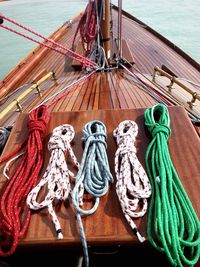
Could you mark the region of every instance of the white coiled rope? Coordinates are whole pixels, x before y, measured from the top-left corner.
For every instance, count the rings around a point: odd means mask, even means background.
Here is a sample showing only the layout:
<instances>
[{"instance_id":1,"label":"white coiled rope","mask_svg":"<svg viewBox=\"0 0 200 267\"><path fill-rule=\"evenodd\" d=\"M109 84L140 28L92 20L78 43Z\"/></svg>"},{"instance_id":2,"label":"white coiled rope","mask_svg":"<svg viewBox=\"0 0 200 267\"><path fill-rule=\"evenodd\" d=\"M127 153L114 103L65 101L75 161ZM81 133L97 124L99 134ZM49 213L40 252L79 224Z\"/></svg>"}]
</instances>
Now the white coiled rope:
<instances>
[{"instance_id":1,"label":"white coiled rope","mask_svg":"<svg viewBox=\"0 0 200 267\"><path fill-rule=\"evenodd\" d=\"M133 231L137 236L140 242L144 242L145 238L141 236L132 218L137 218L141 217L146 213L147 209L147 198L149 198L151 194L151 187L148 178L144 169L138 159L136 155L136 148L134 144L136 137L138 133L138 128L137 124L133 121L129 120L125 120L119 124L117 128L112 132L117 141L118 148L115 154L115 172L117 180L116 186L116 190L121 207L123 212L126 219L130 225Z\"/></svg>"},{"instance_id":2,"label":"white coiled rope","mask_svg":"<svg viewBox=\"0 0 200 267\"><path fill-rule=\"evenodd\" d=\"M109 182L113 182L113 178L110 170L106 150L106 128L104 124L100 121L95 120L88 123L84 126L83 131L83 141L85 142L85 146L79 170L76 179L76 183L73 190L71 195L73 203L77 213L77 219L79 226L79 230L81 238L84 253L85 267L89 267L89 258L86 238L85 235L81 218L81 215L89 215L95 212L99 205L100 197L106 194L109 188ZM80 207L83 203L83 199L84 189L94 197L95 202L94 206L90 210L85 210Z\"/></svg>"},{"instance_id":3,"label":"white coiled rope","mask_svg":"<svg viewBox=\"0 0 200 267\"><path fill-rule=\"evenodd\" d=\"M48 148L51 154L47 168L42 178L38 184L29 194L27 198L27 203L30 208L34 210L43 209L41 208L47 207L49 212L52 217L53 222L58 236L58 239L62 239L63 237L60 224L56 215L53 208L53 202L55 199L65 201L68 197L71 190L71 184L70 177L74 178L74 174L69 170L65 158L65 153L68 152L74 165L78 168L79 164L74 154L70 144L73 139L75 134L72 125L65 124L55 128L50 139L48 143ZM40 190L46 185L47 187L47 193L43 201L39 203L37 200Z\"/></svg>"}]
</instances>

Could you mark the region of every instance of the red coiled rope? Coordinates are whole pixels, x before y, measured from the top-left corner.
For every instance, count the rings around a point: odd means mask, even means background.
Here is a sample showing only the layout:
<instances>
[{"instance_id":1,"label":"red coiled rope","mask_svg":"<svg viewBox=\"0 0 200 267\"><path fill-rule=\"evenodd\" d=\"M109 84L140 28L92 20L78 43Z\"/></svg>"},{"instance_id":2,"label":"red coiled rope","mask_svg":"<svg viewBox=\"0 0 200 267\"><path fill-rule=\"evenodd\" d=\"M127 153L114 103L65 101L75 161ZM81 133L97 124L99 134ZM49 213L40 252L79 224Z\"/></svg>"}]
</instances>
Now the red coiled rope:
<instances>
[{"instance_id":1,"label":"red coiled rope","mask_svg":"<svg viewBox=\"0 0 200 267\"><path fill-rule=\"evenodd\" d=\"M25 146L25 150L16 170L9 179L0 198L0 229L1 233L0 252L0 256L7 256L12 254L15 250L18 243L18 239L23 237L29 224L30 218L30 209L27 208L26 203L26 198L31 189L35 186L40 172L42 168L44 155L43 142L50 116L47 107L43 105L32 111L29 116L28 125L28 139L14 151L16 154L22 146ZM3 162L12 157L14 154L13 152L0 161Z\"/></svg>"},{"instance_id":2,"label":"red coiled rope","mask_svg":"<svg viewBox=\"0 0 200 267\"><path fill-rule=\"evenodd\" d=\"M74 38L73 43L73 47L77 35L79 30L80 32L81 37L82 41L82 44L85 51L85 56L88 56L90 53L92 44L95 38L97 31L97 20L95 6L95 2L90 0L90 1L87 6L84 13L79 22Z\"/></svg>"}]
</instances>

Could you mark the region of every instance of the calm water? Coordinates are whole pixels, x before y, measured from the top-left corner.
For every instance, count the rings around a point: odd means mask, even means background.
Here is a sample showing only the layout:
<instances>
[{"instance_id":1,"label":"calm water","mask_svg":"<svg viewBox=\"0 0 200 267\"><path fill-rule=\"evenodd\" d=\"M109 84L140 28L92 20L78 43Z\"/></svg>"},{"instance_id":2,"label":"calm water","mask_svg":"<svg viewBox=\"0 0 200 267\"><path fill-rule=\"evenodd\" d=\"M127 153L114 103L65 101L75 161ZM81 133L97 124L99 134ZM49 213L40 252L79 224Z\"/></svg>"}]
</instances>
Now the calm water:
<instances>
[{"instance_id":1,"label":"calm water","mask_svg":"<svg viewBox=\"0 0 200 267\"><path fill-rule=\"evenodd\" d=\"M123 0L123 8L159 32L178 46L200 63L200 0L144 0ZM86 0L79 1L59 0L12 0L10 1L0 3L0 13L4 14L27 26L28 26L46 36L53 32L58 27L63 24L66 20L70 19L83 9L88 4ZM28 52L34 48L36 44L14 34L6 31L0 28L0 79L6 75ZM113 1L115 4L117 1Z\"/></svg>"}]
</instances>

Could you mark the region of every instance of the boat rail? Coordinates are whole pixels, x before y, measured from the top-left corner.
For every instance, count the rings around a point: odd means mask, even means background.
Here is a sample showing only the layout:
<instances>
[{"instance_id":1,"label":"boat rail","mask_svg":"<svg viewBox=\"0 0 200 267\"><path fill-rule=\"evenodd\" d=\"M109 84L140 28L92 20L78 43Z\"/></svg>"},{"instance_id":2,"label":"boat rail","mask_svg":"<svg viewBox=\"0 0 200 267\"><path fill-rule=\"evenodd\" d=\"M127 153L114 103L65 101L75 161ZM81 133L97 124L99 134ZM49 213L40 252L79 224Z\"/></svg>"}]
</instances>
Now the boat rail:
<instances>
[{"instance_id":1,"label":"boat rail","mask_svg":"<svg viewBox=\"0 0 200 267\"><path fill-rule=\"evenodd\" d=\"M174 90L173 85L175 83L190 94L192 95L192 97L191 101L188 101L189 106L192 110L193 106L196 106L196 100L199 100L200 102L200 94L198 92L194 91L184 84L177 78L175 76L171 75L157 66L155 66L154 69L152 80L154 82L156 82L156 77L157 73L159 73L164 76L170 79L170 83L171 84L167 85L168 90L169 88L170 93L173 88Z\"/></svg>"},{"instance_id":2,"label":"boat rail","mask_svg":"<svg viewBox=\"0 0 200 267\"><path fill-rule=\"evenodd\" d=\"M16 106L17 106L18 110L16 110L21 112L23 109L20 103L20 101L26 97L29 93L36 89L39 96L41 96L41 91L40 93L39 85L40 85L45 81L52 77L55 81L56 80L54 72L50 72L48 73L37 81L37 82L34 83L27 89L14 100L1 112L0 113L0 120L10 111Z\"/></svg>"}]
</instances>

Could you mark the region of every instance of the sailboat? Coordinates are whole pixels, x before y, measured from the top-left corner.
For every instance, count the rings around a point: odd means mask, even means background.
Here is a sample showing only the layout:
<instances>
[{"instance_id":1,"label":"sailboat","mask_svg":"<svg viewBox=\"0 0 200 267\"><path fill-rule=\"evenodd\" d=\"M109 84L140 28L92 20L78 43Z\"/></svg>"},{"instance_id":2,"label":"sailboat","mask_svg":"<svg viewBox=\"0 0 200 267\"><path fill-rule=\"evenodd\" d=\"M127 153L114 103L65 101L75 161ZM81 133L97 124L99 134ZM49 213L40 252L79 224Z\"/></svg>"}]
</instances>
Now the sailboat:
<instances>
[{"instance_id":1,"label":"sailboat","mask_svg":"<svg viewBox=\"0 0 200 267\"><path fill-rule=\"evenodd\" d=\"M7 30L39 44L0 81L1 159L1 168L0 229L1 235L0 248L1 262L10 266L45 265L92 266L134 264L145 266L147 262L156 266L199 266L200 244L199 204L200 174L199 154L200 154L199 130L200 120L200 65L182 50L153 29L122 9L122 0L115 6L108 1L89 0L86 10L69 20L47 38L41 34L5 15L0 13L0 31ZM121 153L120 125L123 121L127 123L121 134L127 136L131 124L135 130L132 139ZM59 134L72 137L65 147L59 148L54 146ZM95 179L88 182L89 189L84 188L86 182L78 180L88 175L90 169L95 173ZM104 190L102 195L91 195L90 186L96 182L95 188ZM53 180L58 167L60 180ZM135 170L133 177L127 182L127 176ZM124 166L128 166L125 175L121 174ZM90 144L96 154L90 154ZM62 188L67 179L69 187ZM138 215L141 210L145 211L142 217ZM92 211L81 214L81 210ZM131 213L135 213L135 218L131 218ZM133 191L137 191L135 196L131 195ZM137 208L130 210L137 203ZM42 205L44 198L47 204ZM106 184L106 189L100 187ZM57 158L52 158L58 153Z\"/></svg>"}]
</instances>

